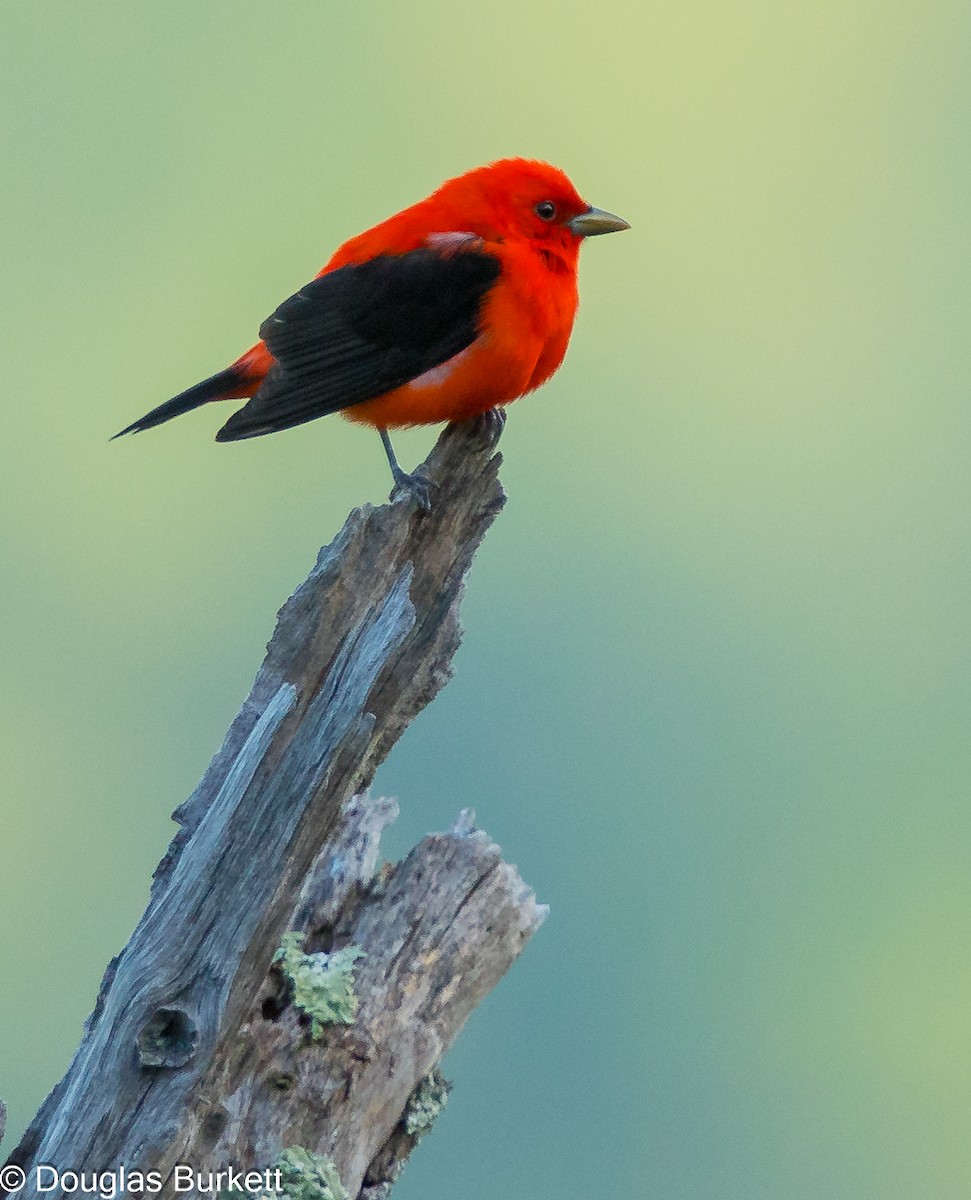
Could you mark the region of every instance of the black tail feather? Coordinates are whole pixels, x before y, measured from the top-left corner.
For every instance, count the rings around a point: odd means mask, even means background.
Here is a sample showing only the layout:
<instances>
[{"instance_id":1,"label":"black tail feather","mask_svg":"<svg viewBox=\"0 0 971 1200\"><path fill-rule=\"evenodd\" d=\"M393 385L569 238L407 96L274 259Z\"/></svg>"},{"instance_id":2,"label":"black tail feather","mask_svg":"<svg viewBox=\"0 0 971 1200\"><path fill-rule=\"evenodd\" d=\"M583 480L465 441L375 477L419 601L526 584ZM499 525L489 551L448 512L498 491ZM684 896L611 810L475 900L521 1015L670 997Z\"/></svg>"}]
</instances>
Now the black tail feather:
<instances>
[{"instance_id":1,"label":"black tail feather","mask_svg":"<svg viewBox=\"0 0 971 1200\"><path fill-rule=\"evenodd\" d=\"M211 401L230 398L243 382L238 368L231 367L197 384L155 408L113 436L111 440L129 434L147 430Z\"/></svg>"}]
</instances>

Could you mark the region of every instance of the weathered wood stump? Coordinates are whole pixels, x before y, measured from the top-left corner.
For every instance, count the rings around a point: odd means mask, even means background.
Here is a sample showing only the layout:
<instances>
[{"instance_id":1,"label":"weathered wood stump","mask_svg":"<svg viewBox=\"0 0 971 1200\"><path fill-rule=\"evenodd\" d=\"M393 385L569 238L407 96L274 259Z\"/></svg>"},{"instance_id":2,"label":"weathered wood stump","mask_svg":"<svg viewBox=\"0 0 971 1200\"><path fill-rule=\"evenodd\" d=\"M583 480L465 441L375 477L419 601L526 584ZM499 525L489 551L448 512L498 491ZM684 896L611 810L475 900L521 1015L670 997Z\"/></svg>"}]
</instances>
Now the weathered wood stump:
<instances>
[{"instance_id":1,"label":"weathered wood stump","mask_svg":"<svg viewBox=\"0 0 971 1200\"><path fill-rule=\"evenodd\" d=\"M126 948L110 965L76 1057L9 1159L28 1171L23 1196L38 1195L33 1170L40 1162L76 1172L158 1171L172 1193L176 1163L207 1173L230 1165L259 1171L282 1161L289 1172L316 1169L327 1179L320 1193L380 1200L444 1097L438 1062L474 1007L509 967L546 912L467 812L448 833L427 837L399 864L378 866L378 837L397 811L394 802L366 795L375 770L405 727L447 682L460 635L458 608L473 553L505 500L497 475L500 460L475 424L446 429L422 470L435 486L432 510L422 514L406 498L356 511L282 610L254 687L195 792L174 814L180 828L156 873L149 905Z\"/></svg>"}]
</instances>

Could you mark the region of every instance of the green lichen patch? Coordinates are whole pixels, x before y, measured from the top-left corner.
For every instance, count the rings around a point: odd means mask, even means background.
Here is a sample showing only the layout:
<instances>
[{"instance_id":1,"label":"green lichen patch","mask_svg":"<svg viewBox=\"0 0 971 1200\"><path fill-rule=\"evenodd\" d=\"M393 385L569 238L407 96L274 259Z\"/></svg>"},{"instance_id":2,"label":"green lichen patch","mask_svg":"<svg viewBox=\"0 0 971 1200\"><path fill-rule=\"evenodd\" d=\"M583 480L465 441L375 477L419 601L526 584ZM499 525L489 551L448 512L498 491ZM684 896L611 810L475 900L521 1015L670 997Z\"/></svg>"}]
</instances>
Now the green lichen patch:
<instances>
[{"instance_id":1,"label":"green lichen patch","mask_svg":"<svg viewBox=\"0 0 971 1200\"><path fill-rule=\"evenodd\" d=\"M328 1156L315 1154L300 1146L295 1146L284 1150L274 1165L280 1170L280 1179L283 1190L276 1194L279 1200L350 1200L334 1164Z\"/></svg>"},{"instance_id":2,"label":"green lichen patch","mask_svg":"<svg viewBox=\"0 0 971 1200\"><path fill-rule=\"evenodd\" d=\"M256 1195L237 1191L221 1192L217 1200L350 1200L334 1164L329 1157L312 1153L303 1147L296 1146L283 1150L270 1169L271 1174L279 1170L280 1190L271 1190Z\"/></svg>"},{"instance_id":3,"label":"green lichen patch","mask_svg":"<svg viewBox=\"0 0 971 1200\"><path fill-rule=\"evenodd\" d=\"M331 952L303 953L302 946L306 935L298 930L285 933L273 960L280 968L293 987L293 1003L311 1018L311 1036L316 1039L322 1036L326 1026L336 1024L353 1024L359 1001L353 989L354 979L354 962L364 954L360 947L353 945Z\"/></svg>"},{"instance_id":4,"label":"green lichen patch","mask_svg":"<svg viewBox=\"0 0 971 1200\"><path fill-rule=\"evenodd\" d=\"M405 1110L404 1121L406 1132L418 1140L429 1131L447 1102L451 1086L437 1068L421 1079L410 1097Z\"/></svg>"}]
</instances>

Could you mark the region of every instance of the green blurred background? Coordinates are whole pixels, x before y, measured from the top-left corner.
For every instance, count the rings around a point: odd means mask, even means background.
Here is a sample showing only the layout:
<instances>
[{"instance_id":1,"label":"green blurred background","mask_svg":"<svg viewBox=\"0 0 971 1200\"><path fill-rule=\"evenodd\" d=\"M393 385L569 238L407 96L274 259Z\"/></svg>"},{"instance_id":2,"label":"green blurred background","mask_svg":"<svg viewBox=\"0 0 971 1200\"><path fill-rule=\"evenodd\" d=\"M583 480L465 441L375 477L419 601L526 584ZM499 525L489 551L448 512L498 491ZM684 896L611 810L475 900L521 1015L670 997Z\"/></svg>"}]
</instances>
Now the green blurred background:
<instances>
[{"instance_id":1,"label":"green blurred background","mask_svg":"<svg viewBox=\"0 0 971 1200\"><path fill-rule=\"evenodd\" d=\"M494 4L9 3L0 45L3 428L0 449L2 839L0 843L0 1084L15 1135L69 1062L104 967L138 920L175 805L191 791L250 685L277 608L354 505L386 495L387 469L376 437L335 419L248 444L215 445L221 414L203 410L138 439L107 445L114 430L240 353L270 310L314 273L336 244L466 168L509 153L545 157L566 168L589 201L627 216L632 232L584 248L581 314L566 365L550 386L513 408L503 444L509 505L475 563L456 680L406 734L377 780L403 804L392 853L471 806L552 909L551 919L449 1055L454 1101L399 1183L399 1198L626 1195L680 1200L966 1198L971 1190L971 814L968 803L971 373L968 355L971 11L965 0L824 0L808 6L734 0L570 6ZM406 466L425 456L433 431L399 439Z\"/></svg>"}]
</instances>

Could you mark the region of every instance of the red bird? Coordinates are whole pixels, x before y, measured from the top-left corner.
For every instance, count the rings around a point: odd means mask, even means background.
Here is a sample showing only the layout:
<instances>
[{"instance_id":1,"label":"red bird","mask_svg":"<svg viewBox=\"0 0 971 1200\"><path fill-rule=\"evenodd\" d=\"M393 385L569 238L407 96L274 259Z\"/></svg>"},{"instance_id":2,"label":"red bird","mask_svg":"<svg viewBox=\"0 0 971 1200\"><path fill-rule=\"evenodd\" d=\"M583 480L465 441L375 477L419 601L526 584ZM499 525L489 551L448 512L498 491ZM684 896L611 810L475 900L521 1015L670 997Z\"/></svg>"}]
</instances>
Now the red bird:
<instances>
[{"instance_id":1,"label":"red bird","mask_svg":"<svg viewBox=\"0 0 971 1200\"><path fill-rule=\"evenodd\" d=\"M505 419L500 407L545 383L563 361L578 305L577 274L579 246L584 237L629 228L625 220L586 204L563 171L543 162L514 158L494 162L447 181L431 195L343 244L314 280L282 304L260 327L260 341L229 367L152 410L115 436L145 430L211 401L250 398L217 432L217 441L233 441L278 431L336 411L379 430L396 485L410 489L425 508L428 504L427 484L399 468L387 431L392 428L484 417L495 435Z\"/></svg>"}]
</instances>

